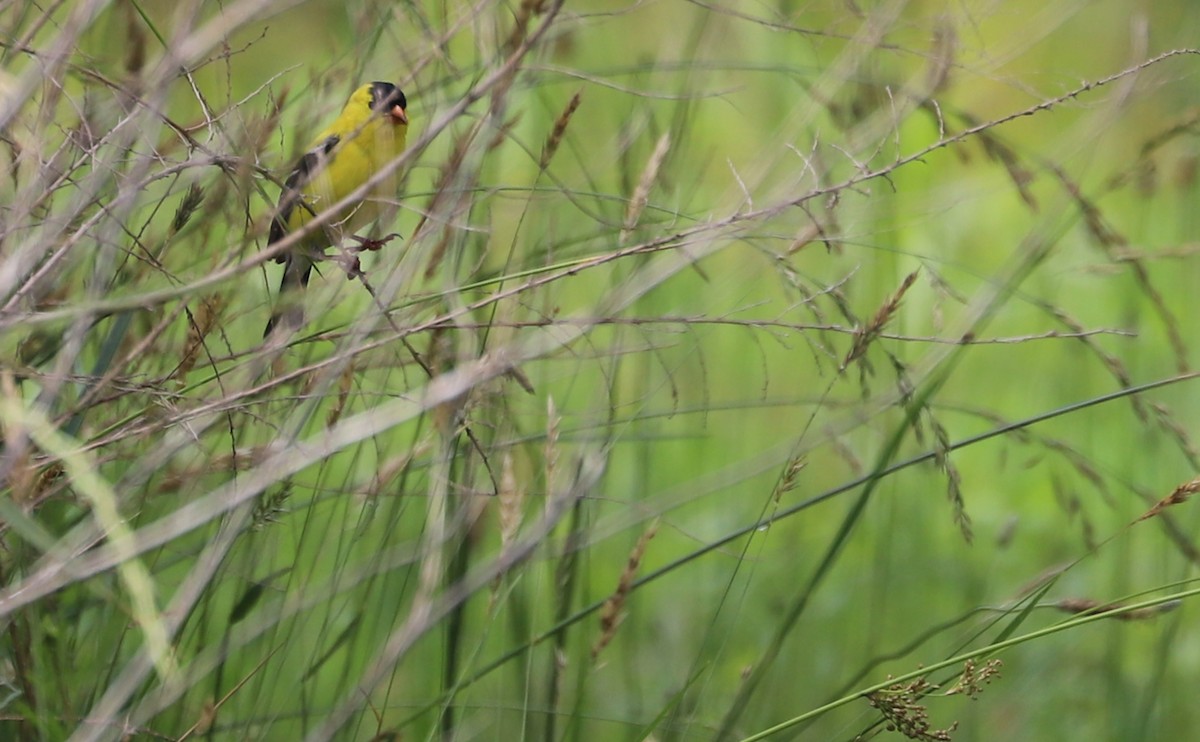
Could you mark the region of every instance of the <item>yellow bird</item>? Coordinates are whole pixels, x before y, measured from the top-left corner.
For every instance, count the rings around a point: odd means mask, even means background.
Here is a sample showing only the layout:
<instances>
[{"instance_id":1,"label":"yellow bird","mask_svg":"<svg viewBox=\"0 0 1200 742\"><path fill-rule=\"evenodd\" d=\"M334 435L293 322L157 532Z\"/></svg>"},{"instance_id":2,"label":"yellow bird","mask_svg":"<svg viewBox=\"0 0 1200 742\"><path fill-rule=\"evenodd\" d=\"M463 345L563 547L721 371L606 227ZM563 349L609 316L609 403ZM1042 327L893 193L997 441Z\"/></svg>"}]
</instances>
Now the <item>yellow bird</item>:
<instances>
[{"instance_id":1,"label":"yellow bird","mask_svg":"<svg viewBox=\"0 0 1200 742\"><path fill-rule=\"evenodd\" d=\"M372 82L356 89L335 121L318 135L286 179L268 239L270 245L301 229L314 218L355 191L405 150L408 124L406 96L399 88L389 82ZM355 237L353 233L380 215L382 205L397 196L396 178L394 174L372 188L363 198L344 207L299 242L292 250L275 259L285 264L277 306L264 332L264 338L279 324L295 331L303 322L303 310L295 296L288 297L286 293L306 286L315 261L323 258L326 247L339 245L342 235L349 235L368 249L377 249L382 242Z\"/></svg>"}]
</instances>

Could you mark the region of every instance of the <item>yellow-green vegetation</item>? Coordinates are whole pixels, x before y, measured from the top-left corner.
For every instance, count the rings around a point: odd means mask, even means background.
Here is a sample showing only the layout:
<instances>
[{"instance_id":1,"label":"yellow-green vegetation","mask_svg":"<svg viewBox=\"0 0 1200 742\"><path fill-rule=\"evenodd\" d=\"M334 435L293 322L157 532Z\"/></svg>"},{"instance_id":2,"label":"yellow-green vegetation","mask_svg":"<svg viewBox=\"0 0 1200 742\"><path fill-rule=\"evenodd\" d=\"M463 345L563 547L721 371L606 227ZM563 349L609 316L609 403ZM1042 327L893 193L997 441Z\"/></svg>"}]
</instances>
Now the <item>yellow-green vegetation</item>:
<instances>
[{"instance_id":1,"label":"yellow-green vegetation","mask_svg":"<svg viewBox=\"0 0 1200 742\"><path fill-rule=\"evenodd\" d=\"M1200 489L1197 329L1200 22L1189 3L1049 2L636 2L100 1L0 4L0 739L300 740L1186 739L1198 723L1191 690L1200 664L1191 573L1200 559L1193 494ZM332 249L305 291L305 324L287 338L261 339L282 270L264 249L282 177L357 86L380 79L407 92L408 148L394 163L400 193L363 237L400 233L351 275Z\"/></svg>"}]
</instances>

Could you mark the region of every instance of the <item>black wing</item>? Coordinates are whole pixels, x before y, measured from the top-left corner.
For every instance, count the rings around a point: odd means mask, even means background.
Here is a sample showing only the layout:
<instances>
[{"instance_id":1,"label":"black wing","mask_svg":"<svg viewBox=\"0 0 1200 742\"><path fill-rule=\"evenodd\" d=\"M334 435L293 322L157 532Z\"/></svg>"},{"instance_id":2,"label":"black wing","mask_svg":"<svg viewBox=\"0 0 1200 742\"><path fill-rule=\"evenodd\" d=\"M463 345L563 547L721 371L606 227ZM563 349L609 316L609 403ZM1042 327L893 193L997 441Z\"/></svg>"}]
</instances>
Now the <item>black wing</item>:
<instances>
[{"instance_id":1,"label":"black wing","mask_svg":"<svg viewBox=\"0 0 1200 742\"><path fill-rule=\"evenodd\" d=\"M268 244L272 244L284 237L287 232L287 223L293 210L299 204L301 208L307 208L311 210L311 206L303 203L303 195L300 191L325 164L329 155L340 142L340 135L331 135L303 156L285 180L284 187L281 193L278 209L269 231ZM276 258L276 262L284 262L286 256L281 255Z\"/></svg>"}]
</instances>

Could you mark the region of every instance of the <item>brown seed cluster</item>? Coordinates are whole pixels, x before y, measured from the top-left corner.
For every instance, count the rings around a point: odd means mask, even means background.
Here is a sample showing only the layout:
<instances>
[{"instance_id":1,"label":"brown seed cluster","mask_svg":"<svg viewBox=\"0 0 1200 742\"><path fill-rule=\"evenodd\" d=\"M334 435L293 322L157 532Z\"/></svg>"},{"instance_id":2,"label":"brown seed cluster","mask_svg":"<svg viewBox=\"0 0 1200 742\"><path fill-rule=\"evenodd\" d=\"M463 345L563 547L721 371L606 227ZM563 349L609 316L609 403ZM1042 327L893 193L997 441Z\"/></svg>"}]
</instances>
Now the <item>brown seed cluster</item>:
<instances>
[{"instance_id":1,"label":"brown seed cluster","mask_svg":"<svg viewBox=\"0 0 1200 742\"><path fill-rule=\"evenodd\" d=\"M923 677L906 684L895 684L884 690L867 695L868 702L883 715L888 730L898 732L911 739L923 742L949 742L957 726L957 721L945 729L933 729L928 718L927 708L920 702L922 698L936 688Z\"/></svg>"}]
</instances>

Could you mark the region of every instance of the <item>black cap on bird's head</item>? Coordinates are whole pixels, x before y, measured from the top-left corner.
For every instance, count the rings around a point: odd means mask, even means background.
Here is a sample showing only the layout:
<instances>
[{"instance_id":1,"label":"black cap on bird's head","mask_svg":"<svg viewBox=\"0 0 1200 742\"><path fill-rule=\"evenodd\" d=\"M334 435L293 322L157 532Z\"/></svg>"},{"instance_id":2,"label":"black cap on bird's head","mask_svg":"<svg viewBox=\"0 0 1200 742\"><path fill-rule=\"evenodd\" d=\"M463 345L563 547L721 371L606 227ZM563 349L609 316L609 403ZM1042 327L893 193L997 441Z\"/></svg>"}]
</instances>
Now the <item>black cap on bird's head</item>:
<instances>
[{"instance_id":1,"label":"black cap on bird's head","mask_svg":"<svg viewBox=\"0 0 1200 742\"><path fill-rule=\"evenodd\" d=\"M376 81L370 84L370 105L373 110L389 115L395 122L407 125L408 121L406 112L407 102L404 93L396 86L387 82Z\"/></svg>"}]
</instances>

